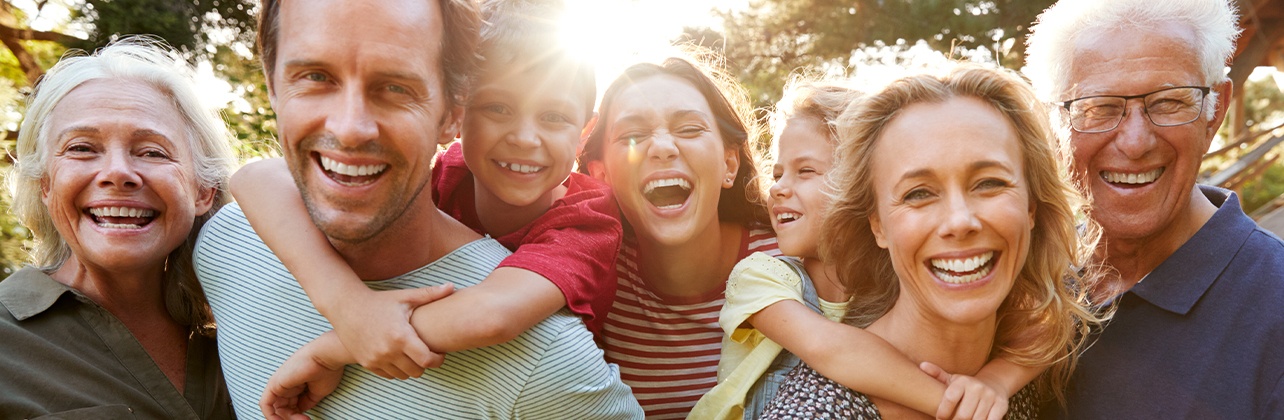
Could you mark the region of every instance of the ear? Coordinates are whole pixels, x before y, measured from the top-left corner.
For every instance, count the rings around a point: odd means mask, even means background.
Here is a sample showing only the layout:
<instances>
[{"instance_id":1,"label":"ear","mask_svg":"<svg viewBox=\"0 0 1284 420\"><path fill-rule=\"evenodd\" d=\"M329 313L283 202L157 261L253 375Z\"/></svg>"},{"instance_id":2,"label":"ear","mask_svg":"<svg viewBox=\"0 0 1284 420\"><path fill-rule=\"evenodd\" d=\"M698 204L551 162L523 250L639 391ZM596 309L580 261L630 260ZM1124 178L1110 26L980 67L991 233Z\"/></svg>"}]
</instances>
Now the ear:
<instances>
[{"instance_id":1,"label":"ear","mask_svg":"<svg viewBox=\"0 0 1284 420\"><path fill-rule=\"evenodd\" d=\"M724 151L725 156L724 158L726 165L725 177L723 181L723 189L728 189L732 187L738 174L740 158L738 150L728 149Z\"/></svg>"},{"instance_id":2,"label":"ear","mask_svg":"<svg viewBox=\"0 0 1284 420\"><path fill-rule=\"evenodd\" d=\"M49 197L50 193L49 180L48 176L42 176L39 181L39 183L41 194L41 199L46 208L50 207L49 206Z\"/></svg>"},{"instance_id":3,"label":"ear","mask_svg":"<svg viewBox=\"0 0 1284 420\"><path fill-rule=\"evenodd\" d=\"M604 165L602 161L598 160L599 161L591 161L587 163L587 167L590 175L594 178L605 183L607 181L606 177L606 173Z\"/></svg>"},{"instance_id":4,"label":"ear","mask_svg":"<svg viewBox=\"0 0 1284 420\"><path fill-rule=\"evenodd\" d=\"M444 145L448 144L458 137L461 131L465 108L461 105L452 105L448 107L448 112L444 115L441 124L439 137L437 141L438 145Z\"/></svg>"},{"instance_id":5,"label":"ear","mask_svg":"<svg viewBox=\"0 0 1284 420\"><path fill-rule=\"evenodd\" d=\"M1037 223L1036 215L1037 203L1036 201L1032 199L1030 204L1029 211L1030 229L1033 231Z\"/></svg>"},{"instance_id":6,"label":"ear","mask_svg":"<svg viewBox=\"0 0 1284 420\"><path fill-rule=\"evenodd\" d=\"M272 76L264 68L265 85L268 96L269 103L271 107L275 110L277 106L273 80Z\"/></svg>"},{"instance_id":7,"label":"ear","mask_svg":"<svg viewBox=\"0 0 1284 420\"><path fill-rule=\"evenodd\" d=\"M889 245L881 226L881 222L876 212L868 217L872 233L876 240L877 245L881 248L888 249Z\"/></svg>"},{"instance_id":8,"label":"ear","mask_svg":"<svg viewBox=\"0 0 1284 420\"><path fill-rule=\"evenodd\" d=\"M1214 91L1217 92L1217 101L1214 112L1215 112L1213 119L1208 122L1206 137L1206 142L1211 145L1211 141L1218 131L1227 115L1228 108L1233 95L1233 86L1230 80L1228 80L1214 86ZM1203 149L1206 153L1207 148Z\"/></svg>"},{"instance_id":9,"label":"ear","mask_svg":"<svg viewBox=\"0 0 1284 420\"><path fill-rule=\"evenodd\" d=\"M599 114L597 112L593 112L591 116L584 126L581 132L580 142L576 151L576 156L583 154L583 149L598 121Z\"/></svg>"},{"instance_id":10,"label":"ear","mask_svg":"<svg viewBox=\"0 0 1284 420\"><path fill-rule=\"evenodd\" d=\"M204 215L209 212L213 204L214 198L217 194L217 189L212 187L210 188L198 188L198 196L195 203L196 209L195 213L197 216Z\"/></svg>"}]
</instances>

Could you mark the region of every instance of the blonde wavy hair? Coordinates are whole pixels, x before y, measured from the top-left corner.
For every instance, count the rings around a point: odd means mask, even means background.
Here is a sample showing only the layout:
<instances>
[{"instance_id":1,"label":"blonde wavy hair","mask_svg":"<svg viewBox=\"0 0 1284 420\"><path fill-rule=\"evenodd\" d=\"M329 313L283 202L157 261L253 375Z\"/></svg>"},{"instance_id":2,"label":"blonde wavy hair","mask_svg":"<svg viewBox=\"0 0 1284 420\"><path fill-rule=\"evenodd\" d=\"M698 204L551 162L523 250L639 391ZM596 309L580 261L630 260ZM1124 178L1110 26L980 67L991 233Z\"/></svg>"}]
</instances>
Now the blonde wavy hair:
<instances>
[{"instance_id":1,"label":"blonde wavy hair","mask_svg":"<svg viewBox=\"0 0 1284 420\"><path fill-rule=\"evenodd\" d=\"M1086 296L1074 288L1086 273L1074 267L1085 267L1098 234L1091 225L1081 232L1076 229L1076 210L1083 210L1086 203L1068 181L1068 164L1055 153L1047 113L1026 82L1007 71L962 64L939 76L920 75L901 78L877 93L868 95L844 111L837 121L839 143L835 168L830 172L833 191L837 192L824 225L821 254L836 266L841 282L853 296L848 312L848 322L863 327L886 314L899 296L899 283L888 251L878 246L869 223L877 208L872 179L873 152L886 125L904 108L915 103L939 103L955 97L975 97L993 106L1013 124L1020 144L1025 178L1036 213L1028 255L1009 295L999 307L994 354L1021 365L1050 367L1036 383L1040 394L1064 401L1064 389L1090 327L1099 322L1087 305Z\"/></svg>"}]
</instances>

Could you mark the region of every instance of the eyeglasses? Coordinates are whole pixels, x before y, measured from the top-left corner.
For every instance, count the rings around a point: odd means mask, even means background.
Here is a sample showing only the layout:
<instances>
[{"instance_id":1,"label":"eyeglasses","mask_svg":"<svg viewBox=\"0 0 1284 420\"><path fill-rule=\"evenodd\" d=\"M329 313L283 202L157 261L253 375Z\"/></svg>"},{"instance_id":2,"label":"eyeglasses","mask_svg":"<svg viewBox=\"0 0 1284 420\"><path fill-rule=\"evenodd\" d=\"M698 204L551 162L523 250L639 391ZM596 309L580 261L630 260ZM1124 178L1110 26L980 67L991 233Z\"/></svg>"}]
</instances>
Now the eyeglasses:
<instances>
[{"instance_id":1,"label":"eyeglasses","mask_svg":"<svg viewBox=\"0 0 1284 420\"><path fill-rule=\"evenodd\" d=\"M1115 129L1127 114L1127 101L1134 99L1142 99L1144 105L1143 112L1153 125L1165 127L1187 124L1198 119L1202 114L1204 100L1210 91L1211 87L1189 86L1167 88L1140 95L1124 96L1103 95L1083 97L1057 103L1068 112L1071 126L1075 131L1083 133L1100 133Z\"/></svg>"}]
</instances>

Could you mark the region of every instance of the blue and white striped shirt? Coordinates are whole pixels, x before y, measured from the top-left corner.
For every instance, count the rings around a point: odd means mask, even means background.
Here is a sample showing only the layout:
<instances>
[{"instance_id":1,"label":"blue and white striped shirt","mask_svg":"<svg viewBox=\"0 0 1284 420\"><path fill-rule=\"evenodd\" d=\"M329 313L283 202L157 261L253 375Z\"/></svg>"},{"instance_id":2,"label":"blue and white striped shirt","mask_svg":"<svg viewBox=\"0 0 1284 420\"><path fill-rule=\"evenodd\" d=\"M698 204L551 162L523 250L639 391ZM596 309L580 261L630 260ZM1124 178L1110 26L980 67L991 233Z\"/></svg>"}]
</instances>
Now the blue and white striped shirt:
<instances>
[{"instance_id":1,"label":"blue and white striped shirt","mask_svg":"<svg viewBox=\"0 0 1284 420\"><path fill-rule=\"evenodd\" d=\"M564 308L508 343L449 354L442 367L427 370L419 379L386 380L357 365L347 366L342 384L308 414L320 418L430 418L453 419L509 418L551 419L556 418L594 419L641 418L642 412L627 386L621 382L617 365L606 363L581 320ZM226 205L202 230L194 258L196 269L218 323L219 352L234 407L240 417L257 417L259 399L270 376L294 351L333 327L316 311L300 286L252 229L238 205ZM510 252L488 237L464 245L443 258L394 279L365 283L374 290L422 288L451 282L458 288L476 285Z\"/></svg>"}]
</instances>

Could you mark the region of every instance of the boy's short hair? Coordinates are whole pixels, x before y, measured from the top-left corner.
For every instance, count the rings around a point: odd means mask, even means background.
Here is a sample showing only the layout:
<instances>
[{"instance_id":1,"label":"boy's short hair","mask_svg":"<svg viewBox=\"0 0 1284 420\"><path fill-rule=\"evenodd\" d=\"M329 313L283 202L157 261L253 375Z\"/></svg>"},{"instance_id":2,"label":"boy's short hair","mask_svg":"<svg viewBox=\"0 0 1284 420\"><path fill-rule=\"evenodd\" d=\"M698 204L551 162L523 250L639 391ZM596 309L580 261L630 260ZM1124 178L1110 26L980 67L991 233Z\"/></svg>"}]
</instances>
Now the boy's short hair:
<instances>
[{"instance_id":1,"label":"boy's short hair","mask_svg":"<svg viewBox=\"0 0 1284 420\"><path fill-rule=\"evenodd\" d=\"M483 66L490 68L533 69L548 70L550 74L570 74L574 79L573 87L585 102L587 111L585 122L591 118L596 98L596 80L593 64L569 50L563 44L559 28L561 16L565 8L564 2L560 0L484 0L480 7L485 23L482 28L480 50Z\"/></svg>"}]
</instances>

